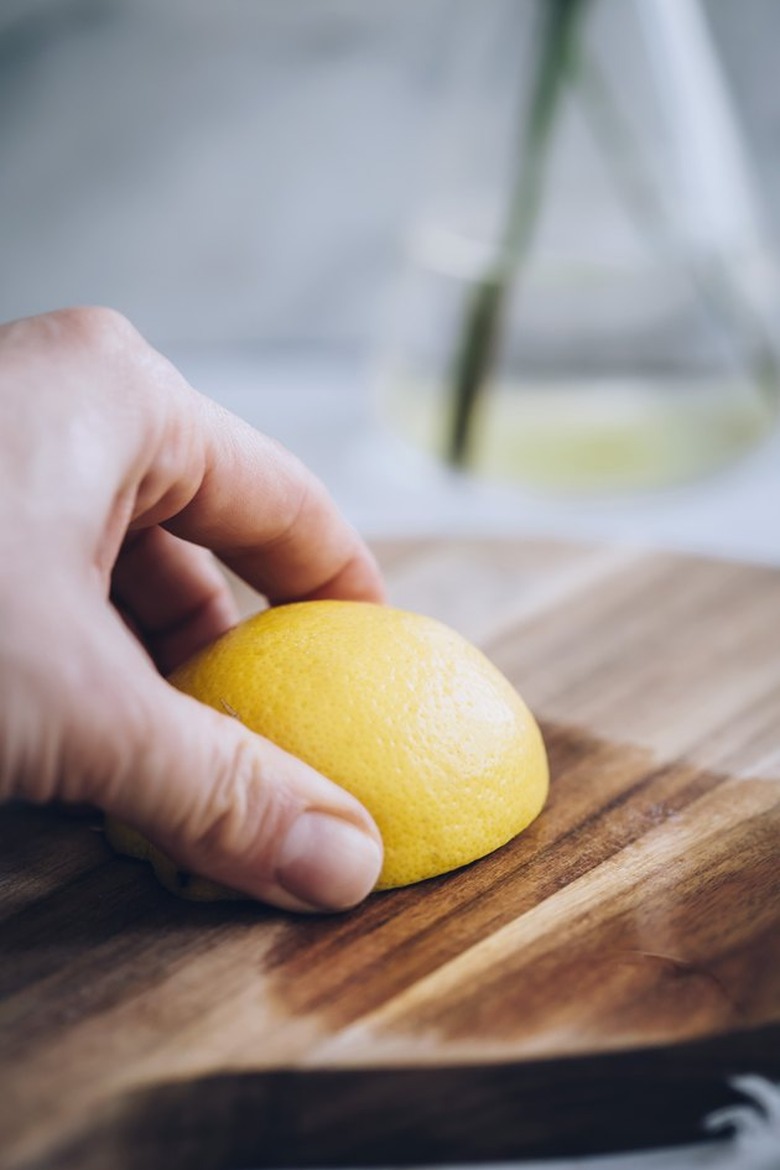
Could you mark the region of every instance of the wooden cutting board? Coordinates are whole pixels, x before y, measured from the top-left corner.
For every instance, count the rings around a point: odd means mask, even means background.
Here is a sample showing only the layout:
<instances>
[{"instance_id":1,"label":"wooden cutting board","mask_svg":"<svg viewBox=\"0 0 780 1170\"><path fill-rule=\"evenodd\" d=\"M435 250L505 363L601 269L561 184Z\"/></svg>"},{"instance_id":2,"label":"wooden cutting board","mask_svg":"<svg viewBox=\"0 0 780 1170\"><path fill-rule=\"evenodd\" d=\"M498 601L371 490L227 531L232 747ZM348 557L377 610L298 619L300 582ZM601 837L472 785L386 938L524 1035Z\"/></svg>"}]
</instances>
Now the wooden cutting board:
<instances>
[{"instance_id":1,"label":"wooden cutting board","mask_svg":"<svg viewBox=\"0 0 780 1170\"><path fill-rule=\"evenodd\" d=\"M17 807L0 813L0 1147L4 1167L153 1168L400 1164L618 1149L695 1140L706 1111L740 1098L726 1078L744 1072L780 1078L780 571L610 548L548 543L420 541L380 547L394 603L440 616L484 647L540 716L549 749L553 780L549 807L531 829L496 854L453 875L379 896L343 916L305 920L251 905L191 905L163 892L143 864L113 857L91 821Z\"/></svg>"}]
</instances>

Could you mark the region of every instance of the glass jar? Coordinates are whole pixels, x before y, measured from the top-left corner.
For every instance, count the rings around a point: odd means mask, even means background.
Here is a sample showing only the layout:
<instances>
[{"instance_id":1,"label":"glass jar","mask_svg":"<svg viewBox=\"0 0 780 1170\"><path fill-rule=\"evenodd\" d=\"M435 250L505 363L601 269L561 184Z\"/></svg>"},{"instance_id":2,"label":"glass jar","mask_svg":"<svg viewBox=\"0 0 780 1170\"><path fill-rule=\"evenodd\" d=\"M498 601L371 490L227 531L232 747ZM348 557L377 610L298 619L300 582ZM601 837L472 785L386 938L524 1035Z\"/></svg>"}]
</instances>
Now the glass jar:
<instances>
[{"instance_id":1,"label":"glass jar","mask_svg":"<svg viewBox=\"0 0 780 1170\"><path fill-rule=\"evenodd\" d=\"M426 160L424 196L409 232L379 370L381 413L413 442L463 470L564 490L625 490L662 486L724 466L759 440L777 420L780 301L775 266L758 214L748 166L708 28L697 0L464 0L451 6Z\"/></svg>"}]
</instances>

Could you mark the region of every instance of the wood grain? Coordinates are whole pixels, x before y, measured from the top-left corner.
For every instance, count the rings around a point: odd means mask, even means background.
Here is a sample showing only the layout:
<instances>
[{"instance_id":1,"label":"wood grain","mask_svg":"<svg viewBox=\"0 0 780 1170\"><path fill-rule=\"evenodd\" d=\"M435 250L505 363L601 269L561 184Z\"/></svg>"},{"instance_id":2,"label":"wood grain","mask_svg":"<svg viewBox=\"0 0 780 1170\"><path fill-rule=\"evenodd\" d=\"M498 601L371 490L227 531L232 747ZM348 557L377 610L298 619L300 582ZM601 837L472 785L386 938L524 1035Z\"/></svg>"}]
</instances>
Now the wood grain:
<instances>
[{"instance_id":1,"label":"wood grain","mask_svg":"<svg viewBox=\"0 0 780 1170\"><path fill-rule=\"evenodd\" d=\"M702 1114L735 1098L726 1078L748 1070L780 1078L780 573L770 569L571 544L419 541L381 547L394 602L442 617L482 645L522 692L542 721L554 776L549 807L529 831L484 861L425 885L375 896L350 915L302 921L256 905L186 905L161 890L143 865L113 857L91 821L17 807L0 812L0 1152L7 1168L378 1164L607 1150L696 1139Z\"/></svg>"}]
</instances>

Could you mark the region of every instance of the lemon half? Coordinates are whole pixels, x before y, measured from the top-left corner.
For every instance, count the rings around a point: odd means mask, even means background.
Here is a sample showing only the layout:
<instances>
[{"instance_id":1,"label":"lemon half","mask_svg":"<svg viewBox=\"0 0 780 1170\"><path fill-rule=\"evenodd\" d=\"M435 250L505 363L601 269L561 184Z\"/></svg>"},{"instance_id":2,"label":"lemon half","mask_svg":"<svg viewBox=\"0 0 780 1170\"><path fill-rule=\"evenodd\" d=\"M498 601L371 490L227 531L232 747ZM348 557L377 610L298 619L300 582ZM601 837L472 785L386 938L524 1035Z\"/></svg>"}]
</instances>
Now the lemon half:
<instances>
[{"instance_id":1,"label":"lemon half","mask_svg":"<svg viewBox=\"0 0 780 1170\"><path fill-rule=\"evenodd\" d=\"M171 684L219 711L237 716L246 726L298 757L354 795L373 815L384 842L384 863L376 889L386 889L414 883L456 869L499 848L528 826L542 810L548 791L548 764L542 737L534 717L512 686L483 653L451 629L431 617L365 602L313 601L274 607L245 620L173 673ZM116 849L149 859L166 885L189 896L214 898L230 893L214 883L180 874L169 860L135 832L114 824L108 832Z\"/></svg>"}]
</instances>

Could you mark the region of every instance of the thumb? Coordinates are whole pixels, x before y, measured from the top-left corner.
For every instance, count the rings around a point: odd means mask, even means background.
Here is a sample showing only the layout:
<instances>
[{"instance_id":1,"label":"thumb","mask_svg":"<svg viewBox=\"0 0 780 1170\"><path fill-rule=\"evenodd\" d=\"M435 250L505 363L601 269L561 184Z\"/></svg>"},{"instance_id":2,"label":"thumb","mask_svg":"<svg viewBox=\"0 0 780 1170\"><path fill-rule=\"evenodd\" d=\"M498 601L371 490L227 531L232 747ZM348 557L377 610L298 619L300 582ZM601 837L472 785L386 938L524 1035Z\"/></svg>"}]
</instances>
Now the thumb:
<instances>
[{"instance_id":1,"label":"thumb","mask_svg":"<svg viewBox=\"0 0 780 1170\"><path fill-rule=\"evenodd\" d=\"M81 795L138 831L183 868L280 907L295 910L344 910L360 902L374 887L382 865L382 839L372 819L356 799L303 762L226 716L175 690L159 676L132 639L122 632L98 701L102 719L92 706L89 727L78 736L90 757L79 764Z\"/></svg>"}]
</instances>

